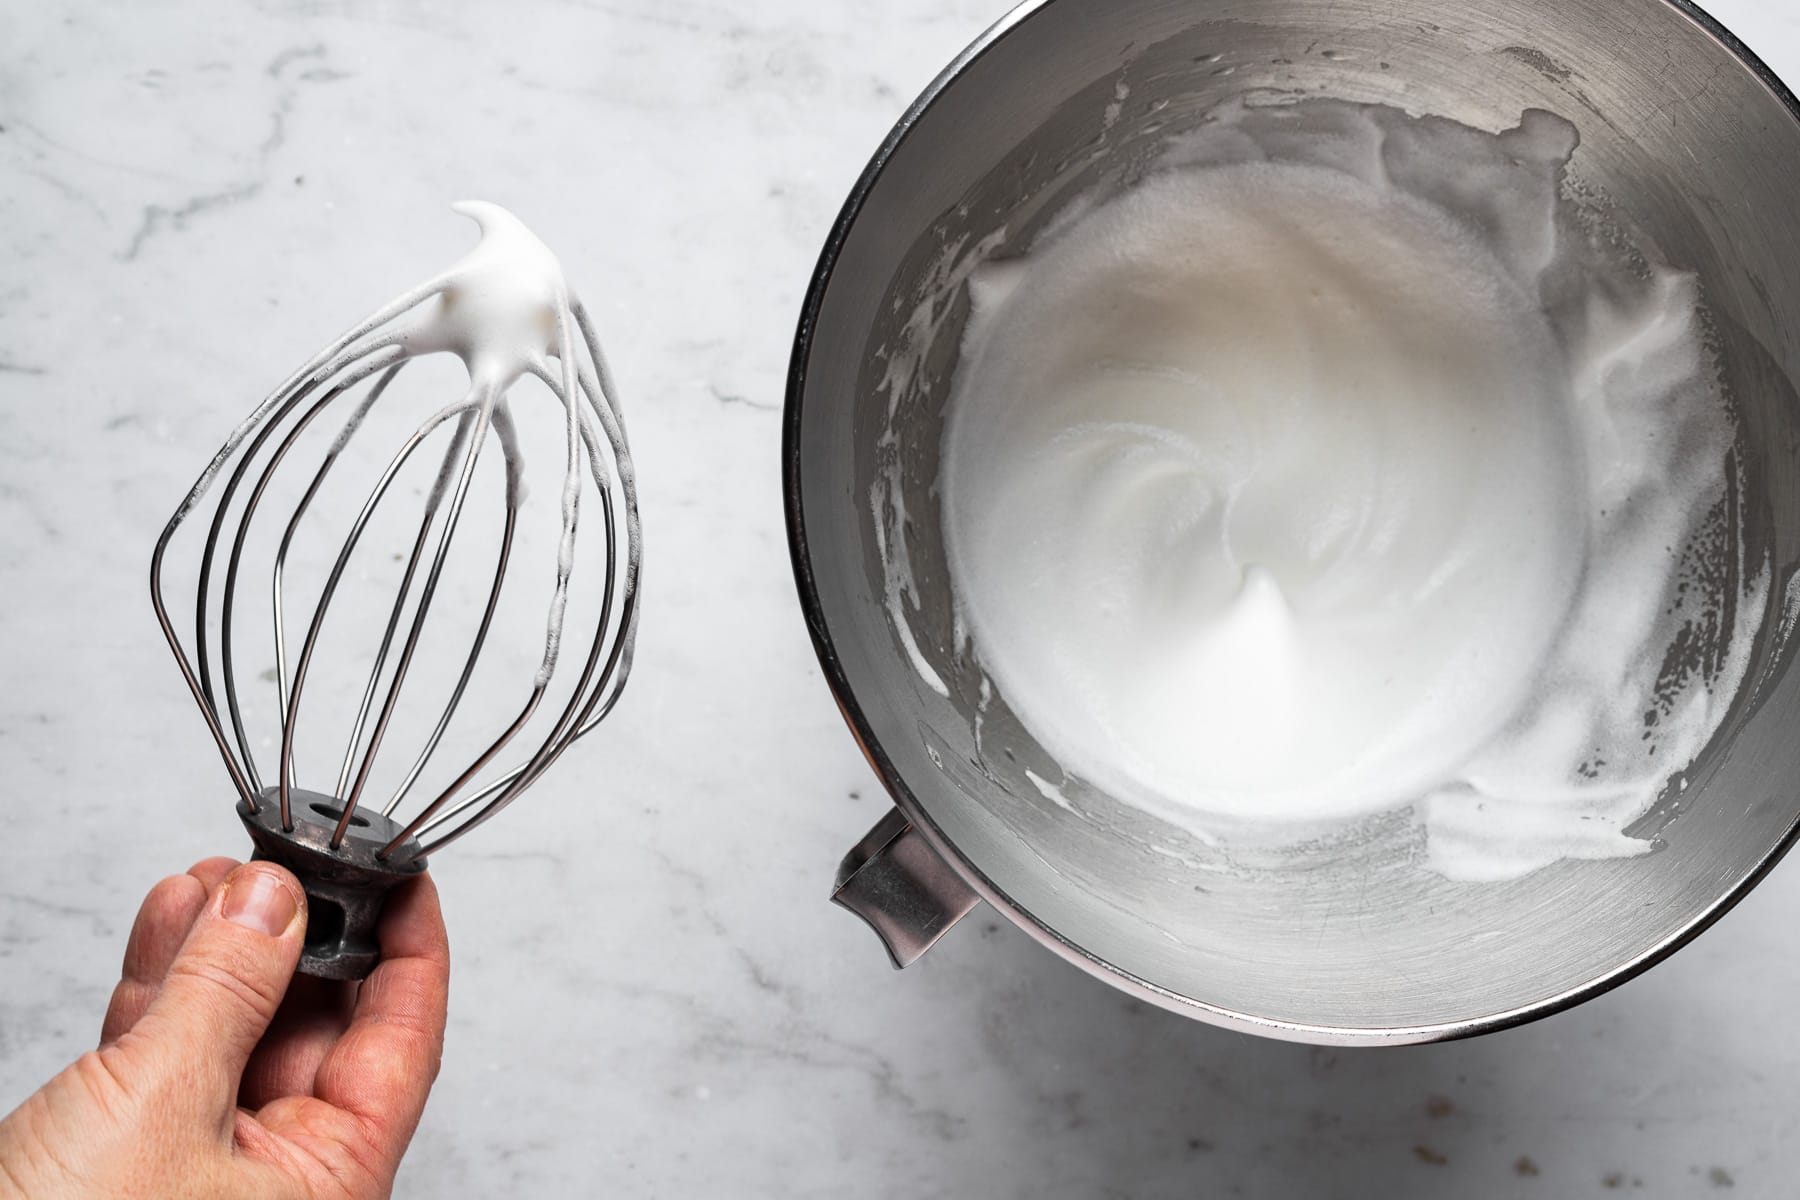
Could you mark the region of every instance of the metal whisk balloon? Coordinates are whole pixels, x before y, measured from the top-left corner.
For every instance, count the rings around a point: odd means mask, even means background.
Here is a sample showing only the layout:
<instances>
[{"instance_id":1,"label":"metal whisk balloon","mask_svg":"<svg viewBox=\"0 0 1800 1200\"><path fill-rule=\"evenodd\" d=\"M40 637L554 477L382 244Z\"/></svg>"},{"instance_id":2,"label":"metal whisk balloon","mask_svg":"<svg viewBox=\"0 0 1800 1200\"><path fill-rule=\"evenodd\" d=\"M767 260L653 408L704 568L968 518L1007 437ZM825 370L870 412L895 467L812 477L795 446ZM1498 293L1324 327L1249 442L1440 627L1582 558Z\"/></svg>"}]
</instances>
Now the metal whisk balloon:
<instances>
[{"instance_id":1,"label":"metal whisk balloon","mask_svg":"<svg viewBox=\"0 0 1800 1200\"><path fill-rule=\"evenodd\" d=\"M233 431L169 521L152 555L151 594L157 617L226 764L258 856L290 867L308 889L309 922L301 970L328 978L361 978L379 961L375 929L387 889L424 869L426 857L506 807L612 709L630 672L641 542L632 465L614 387L590 319L549 250L511 214L489 203L453 206L479 223L482 241L461 263L385 305L332 342L270 395ZM554 419L548 434L561 459L559 526L549 584L543 646L536 673L517 710L506 700L490 730L451 739L480 750L440 785L420 786L464 700L511 589L506 586L526 495L526 456L511 392L532 379ZM367 671L333 788L304 790L295 780L295 747L306 684L331 611L337 627L373 619L382 630L358 656ZM446 585L446 564L490 435L498 443L504 511L497 518L497 563L470 592L485 594L466 652L419 654L434 599ZM401 441L361 501L333 525L321 499L344 499L343 462L360 455L392 405L390 384L417 359L444 353L460 358L469 378L460 399L400 418ZM244 659L239 591L256 545L272 551L268 595L272 628L273 735L259 739L274 764L265 777L253 755L252 703L234 668ZM374 802L369 784L416 657L444 667L448 699L395 785ZM191 660L163 601L164 560L179 527L215 495L199 557ZM301 625L288 560L319 524L325 526L321 584ZM415 531L408 554L355 554L371 524L387 525L407 492L424 498L398 528ZM581 628L593 631L574 687L559 670L572 592L583 601ZM576 561L578 515L596 495L605 559ZM350 580L364 585L402 561L398 581L379 582L381 604L341 600ZM432 442L447 443L433 473L429 455L409 474L414 453ZM483 674L475 693L484 699L506 695ZM299 497L291 508L271 502L284 484ZM493 765L515 741L523 748L505 770ZM349 712L346 692L326 704L340 716Z\"/></svg>"}]
</instances>

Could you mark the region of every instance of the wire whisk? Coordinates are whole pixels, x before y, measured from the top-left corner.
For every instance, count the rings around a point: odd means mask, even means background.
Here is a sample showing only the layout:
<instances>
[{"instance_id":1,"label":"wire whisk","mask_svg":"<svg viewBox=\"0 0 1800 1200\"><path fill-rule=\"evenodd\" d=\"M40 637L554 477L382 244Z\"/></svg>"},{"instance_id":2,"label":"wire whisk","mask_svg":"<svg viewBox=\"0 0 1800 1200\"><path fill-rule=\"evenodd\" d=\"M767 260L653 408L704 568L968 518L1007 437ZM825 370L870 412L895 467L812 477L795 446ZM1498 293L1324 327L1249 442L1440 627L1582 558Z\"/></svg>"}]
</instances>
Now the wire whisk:
<instances>
[{"instance_id":1,"label":"wire whisk","mask_svg":"<svg viewBox=\"0 0 1800 1200\"><path fill-rule=\"evenodd\" d=\"M288 862L307 884L311 903L305 969L344 978L366 973L380 896L395 881L423 869L424 859L503 810L613 710L629 674L636 631L641 539L634 473L615 386L588 311L567 284L553 254L513 215L490 203L470 202L452 206L478 223L482 241L458 264L382 306L333 341L279 386L232 432L166 524L151 559L151 597L158 620L222 757L260 855ZM538 668L516 709L454 776L419 805L416 795L475 677L508 584L529 473L512 394L529 378L560 405L559 526ZM443 447L403 563L359 696L327 695L325 705L355 704L348 742L330 788L302 789L295 777L295 743L303 712L322 701L306 689L321 638L359 544L373 523L392 521L408 463L429 445ZM370 784L429 621L484 451L498 444L505 506L478 623L442 709L394 787L373 794ZM320 495L334 496L335 470L381 413L395 379L421 358L440 353L461 358L469 379L460 397L423 417L387 460L345 529L318 593L309 597L288 578L297 534L322 520ZM245 552L261 539L274 541L266 600L272 631L275 731L259 768L239 650L254 582ZM191 657L164 602L165 554L188 520L206 521L195 587ZM575 684L549 724L537 718L568 653L563 641L572 589L600 597ZM596 562L578 534L584 507L597 503L604 555ZM493 766L517 740L523 747L505 770ZM373 894L375 911L332 912L367 899ZM284 481L298 502L273 508Z\"/></svg>"}]
</instances>

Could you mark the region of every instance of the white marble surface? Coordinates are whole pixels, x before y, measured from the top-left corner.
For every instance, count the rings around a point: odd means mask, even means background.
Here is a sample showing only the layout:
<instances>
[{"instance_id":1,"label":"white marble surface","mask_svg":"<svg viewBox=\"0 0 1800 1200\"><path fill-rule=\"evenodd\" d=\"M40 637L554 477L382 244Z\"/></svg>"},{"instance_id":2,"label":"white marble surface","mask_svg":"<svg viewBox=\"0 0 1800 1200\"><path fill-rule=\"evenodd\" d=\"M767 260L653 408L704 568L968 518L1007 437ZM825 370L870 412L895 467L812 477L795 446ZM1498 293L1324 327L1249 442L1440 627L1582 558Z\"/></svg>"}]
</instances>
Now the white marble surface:
<instances>
[{"instance_id":1,"label":"white marble surface","mask_svg":"<svg viewBox=\"0 0 1800 1200\"><path fill-rule=\"evenodd\" d=\"M515 207L560 251L598 315L630 404L652 553L638 668L617 716L518 807L437 862L457 959L446 1067L397 1191L403 1196L1375 1196L1790 1195L1800 1158L1799 865L1784 866L1716 930L1650 975L1568 1015L1470 1043L1414 1050L1328 1052L1220 1033L1123 999L980 911L912 971L893 974L867 931L824 899L834 862L883 805L818 676L793 594L778 502L778 408L795 313L818 248L847 187L902 106L1007 0L650 0L106 5L84 1L0 7L0 835L0 1111L92 1041L135 903L155 879L213 852L243 853L226 782L150 616L143 579L153 536L203 458L250 401L352 315L460 251L468 234L444 201L477 194ZM1717 0L1714 10L1790 79L1800 78L1800 5L1793 0Z\"/></svg>"}]
</instances>

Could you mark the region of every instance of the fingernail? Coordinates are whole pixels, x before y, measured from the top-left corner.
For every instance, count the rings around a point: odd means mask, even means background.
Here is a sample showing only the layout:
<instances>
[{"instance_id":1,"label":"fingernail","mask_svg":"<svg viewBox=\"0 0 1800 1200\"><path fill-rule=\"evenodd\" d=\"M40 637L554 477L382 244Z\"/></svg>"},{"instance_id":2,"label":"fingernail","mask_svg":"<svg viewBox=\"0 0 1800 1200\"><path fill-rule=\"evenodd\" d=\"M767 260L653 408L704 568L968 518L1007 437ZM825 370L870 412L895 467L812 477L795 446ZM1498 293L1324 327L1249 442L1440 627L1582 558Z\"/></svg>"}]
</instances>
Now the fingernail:
<instances>
[{"instance_id":1,"label":"fingernail","mask_svg":"<svg viewBox=\"0 0 1800 1200\"><path fill-rule=\"evenodd\" d=\"M270 872L263 870L241 871L228 880L222 906L222 914L232 922L271 936L279 936L286 931L296 915L297 906L291 891Z\"/></svg>"}]
</instances>

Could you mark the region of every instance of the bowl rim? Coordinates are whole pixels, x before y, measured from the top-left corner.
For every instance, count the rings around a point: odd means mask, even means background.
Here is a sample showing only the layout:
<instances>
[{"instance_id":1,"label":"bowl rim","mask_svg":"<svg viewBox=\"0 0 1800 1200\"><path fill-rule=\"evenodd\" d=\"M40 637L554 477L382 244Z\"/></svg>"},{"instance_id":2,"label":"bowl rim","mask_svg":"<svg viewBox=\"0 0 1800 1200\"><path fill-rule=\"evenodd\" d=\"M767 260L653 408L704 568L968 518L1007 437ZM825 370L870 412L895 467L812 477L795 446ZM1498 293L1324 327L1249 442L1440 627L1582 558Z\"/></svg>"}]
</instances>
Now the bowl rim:
<instances>
[{"instance_id":1,"label":"bowl rim","mask_svg":"<svg viewBox=\"0 0 1800 1200\"><path fill-rule=\"evenodd\" d=\"M1245 1013L1177 993L1111 963L1070 940L1011 897L969 860L928 814L888 757L854 694L825 617L812 566L806 527L800 455L806 384L818 318L844 248L857 221L892 160L928 110L972 66L1038 13L1060 0L1023 0L977 37L936 75L896 122L863 169L831 227L803 300L788 371L781 446L784 508L791 561L805 621L821 670L853 737L899 809L925 837L935 852L987 903L1039 943L1091 975L1140 1000L1208 1024L1283 1040L1330 1046L1408 1045L1453 1040L1512 1028L1565 1010L1620 986L1663 961L1718 921L1760 883L1800 837L1800 816L1743 878L1672 934L1592 980L1527 1004L1474 1018L1392 1027L1318 1025ZM1653 0L1671 8L1725 48L1800 124L1800 99L1756 53L1693 0Z\"/></svg>"}]
</instances>

